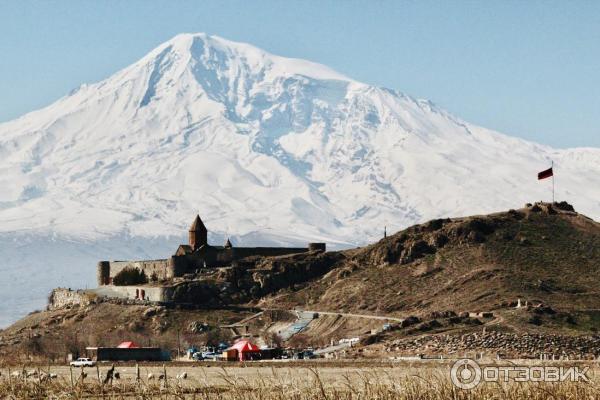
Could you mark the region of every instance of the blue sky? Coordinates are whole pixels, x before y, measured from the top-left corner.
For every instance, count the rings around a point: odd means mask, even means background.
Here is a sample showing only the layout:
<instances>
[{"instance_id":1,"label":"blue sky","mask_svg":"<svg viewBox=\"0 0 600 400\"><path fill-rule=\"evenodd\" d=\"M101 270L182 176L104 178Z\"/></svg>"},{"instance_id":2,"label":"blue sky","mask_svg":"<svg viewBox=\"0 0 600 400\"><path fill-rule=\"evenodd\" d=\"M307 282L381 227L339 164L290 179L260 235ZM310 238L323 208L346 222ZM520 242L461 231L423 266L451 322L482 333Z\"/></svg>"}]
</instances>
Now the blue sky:
<instances>
[{"instance_id":1,"label":"blue sky","mask_svg":"<svg viewBox=\"0 0 600 400\"><path fill-rule=\"evenodd\" d=\"M82 83L98 81L135 61L164 41L181 32L203 32L250 43L278 55L310 59L327 65L357 80L399 90L415 97L429 99L464 119L502 132L558 147L591 146L600 147L600 1L594 1L224 1L20 1L1 0L0 5L0 121L5 121L51 103Z\"/></svg>"}]
</instances>

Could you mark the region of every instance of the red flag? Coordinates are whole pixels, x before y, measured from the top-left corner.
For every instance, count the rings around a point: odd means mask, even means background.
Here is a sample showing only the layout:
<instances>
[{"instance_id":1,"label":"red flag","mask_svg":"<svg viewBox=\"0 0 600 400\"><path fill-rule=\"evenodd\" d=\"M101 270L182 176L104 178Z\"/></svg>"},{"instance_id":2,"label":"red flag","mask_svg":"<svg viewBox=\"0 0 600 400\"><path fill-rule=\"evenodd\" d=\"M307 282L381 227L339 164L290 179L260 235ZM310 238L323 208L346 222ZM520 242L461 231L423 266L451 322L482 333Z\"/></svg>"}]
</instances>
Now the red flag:
<instances>
[{"instance_id":1,"label":"red flag","mask_svg":"<svg viewBox=\"0 0 600 400\"><path fill-rule=\"evenodd\" d=\"M552 167L548 169L540 172L538 174L538 180L541 180L553 176L553 169Z\"/></svg>"}]
</instances>

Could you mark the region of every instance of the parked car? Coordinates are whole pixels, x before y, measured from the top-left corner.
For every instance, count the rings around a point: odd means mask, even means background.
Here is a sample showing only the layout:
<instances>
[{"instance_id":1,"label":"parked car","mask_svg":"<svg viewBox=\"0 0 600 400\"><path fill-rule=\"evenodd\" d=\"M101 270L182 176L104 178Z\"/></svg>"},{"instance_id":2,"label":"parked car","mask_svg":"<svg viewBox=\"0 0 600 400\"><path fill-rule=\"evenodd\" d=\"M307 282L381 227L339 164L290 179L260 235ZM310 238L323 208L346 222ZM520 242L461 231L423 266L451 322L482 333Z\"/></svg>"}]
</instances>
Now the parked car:
<instances>
[{"instance_id":1,"label":"parked car","mask_svg":"<svg viewBox=\"0 0 600 400\"><path fill-rule=\"evenodd\" d=\"M305 360L306 359L313 359L317 358L317 357L312 350L305 350L303 354Z\"/></svg>"},{"instance_id":2,"label":"parked car","mask_svg":"<svg viewBox=\"0 0 600 400\"><path fill-rule=\"evenodd\" d=\"M77 360L70 362L70 366L81 367L92 367L96 365L95 361L94 361L89 358L78 358Z\"/></svg>"},{"instance_id":3,"label":"parked car","mask_svg":"<svg viewBox=\"0 0 600 400\"><path fill-rule=\"evenodd\" d=\"M219 355L218 353L211 351L206 351L201 353L202 359L204 359L215 360Z\"/></svg>"}]
</instances>

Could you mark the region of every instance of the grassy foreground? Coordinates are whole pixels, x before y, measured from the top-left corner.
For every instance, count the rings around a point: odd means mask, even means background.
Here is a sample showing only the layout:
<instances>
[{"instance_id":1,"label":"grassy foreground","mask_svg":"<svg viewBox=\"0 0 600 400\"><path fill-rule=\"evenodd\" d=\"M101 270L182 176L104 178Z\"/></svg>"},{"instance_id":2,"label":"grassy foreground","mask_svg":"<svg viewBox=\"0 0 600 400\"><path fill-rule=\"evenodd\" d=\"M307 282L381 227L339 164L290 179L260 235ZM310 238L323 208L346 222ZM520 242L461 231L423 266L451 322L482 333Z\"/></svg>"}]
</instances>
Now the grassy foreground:
<instances>
[{"instance_id":1,"label":"grassy foreground","mask_svg":"<svg viewBox=\"0 0 600 400\"><path fill-rule=\"evenodd\" d=\"M138 379L133 373L125 374L118 380L106 384L102 383L102 372L91 369L86 370L87 376L82 377L78 370L72 373L53 374L50 379L48 373L40 370L2 371L0 378L0 398L17 399L182 399L261 399L265 400L310 399L382 399L437 399L591 399L600 398L600 382L597 368L593 368L589 374L590 382L532 383L485 383L472 390L457 389L450 380L449 367L440 365L427 367L407 365L393 368L351 367L333 369L300 367L290 368L249 367L223 368L195 368L184 378L175 376L159 379L161 369L155 369L149 375L145 369ZM166 369L167 373L176 372Z\"/></svg>"}]
</instances>

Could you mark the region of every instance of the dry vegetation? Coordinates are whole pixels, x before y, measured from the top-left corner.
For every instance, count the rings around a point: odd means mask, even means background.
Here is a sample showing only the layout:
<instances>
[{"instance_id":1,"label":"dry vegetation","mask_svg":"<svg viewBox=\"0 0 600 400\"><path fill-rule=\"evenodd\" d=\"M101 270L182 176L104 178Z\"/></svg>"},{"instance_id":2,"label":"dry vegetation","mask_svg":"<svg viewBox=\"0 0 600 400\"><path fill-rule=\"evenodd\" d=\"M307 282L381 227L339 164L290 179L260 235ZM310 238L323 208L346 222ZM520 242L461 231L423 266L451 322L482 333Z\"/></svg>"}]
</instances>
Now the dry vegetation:
<instances>
[{"instance_id":1,"label":"dry vegetation","mask_svg":"<svg viewBox=\"0 0 600 400\"><path fill-rule=\"evenodd\" d=\"M29 371L16 378L15 373L4 370L0 382L0 395L4 398L67 398L71 399L94 398L133 399L257 399L272 400L295 399L447 399L549 399L591 399L600 396L600 382L594 378L588 383L520 383L482 384L469 392L453 386L449 378L450 367L446 365L427 366L419 365L405 365L398 367L326 368L309 368L305 367L289 368L258 367L197 368L184 379L176 377L174 368L167 369L168 376L166 380L149 379L143 373L138 381L133 373L105 385L93 369L88 371L88 377L81 379L77 370L72 379L68 373L49 380L43 372ZM156 367L154 374L157 378L162 368Z\"/></svg>"},{"instance_id":2,"label":"dry vegetation","mask_svg":"<svg viewBox=\"0 0 600 400\"><path fill-rule=\"evenodd\" d=\"M269 307L303 305L306 309L323 310L404 317L408 315L426 316L430 313L447 310L477 312L506 310L520 298L533 304L544 303L558 312L551 317L544 317L535 324L529 323L529 318L507 320L515 331L538 331L547 327L552 332L570 334L591 334L596 333L598 316L582 314L583 310L600 310L597 283L600 267L600 224L572 211L560 209L559 205L541 204L517 210L489 215L431 221L411 227L364 248L345 252L346 258L325 275L296 289L283 290L263 300L264 306Z\"/></svg>"},{"instance_id":3,"label":"dry vegetation","mask_svg":"<svg viewBox=\"0 0 600 400\"><path fill-rule=\"evenodd\" d=\"M239 310L195 310L169 309L162 307L135 305L126 306L108 303L102 303L81 307L75 307L34 313L19 321L10 327L0 332L0 362L9 363L16 366L26 362L47 363L64 363L68 353L85 355L85 346L117 346L121 341L131 340L143 346L157 346L171 351L176 356L178 347L184 351L191 345L202 345L208 342L217 342L228 339L229 331L217 328L221 325L234 322L253 314L249 311ZM194 332L191 328L195 322L207 324L210 330L201 332Z\"/></svg>"}]
</instances>

